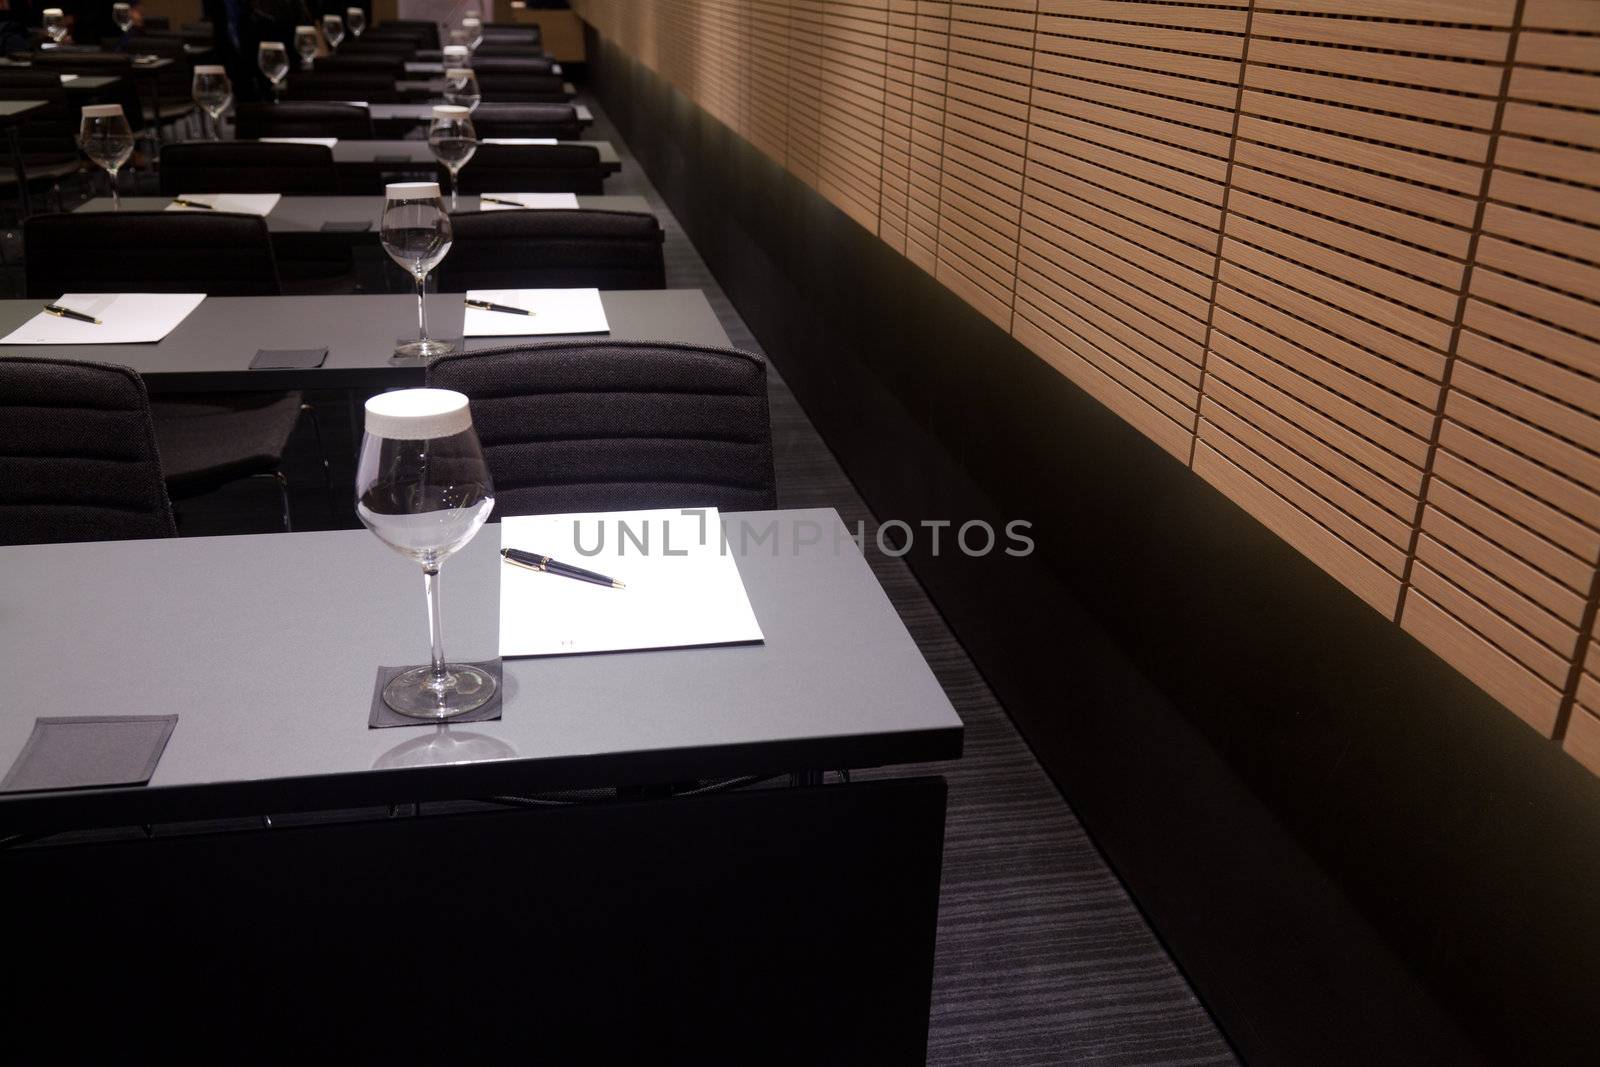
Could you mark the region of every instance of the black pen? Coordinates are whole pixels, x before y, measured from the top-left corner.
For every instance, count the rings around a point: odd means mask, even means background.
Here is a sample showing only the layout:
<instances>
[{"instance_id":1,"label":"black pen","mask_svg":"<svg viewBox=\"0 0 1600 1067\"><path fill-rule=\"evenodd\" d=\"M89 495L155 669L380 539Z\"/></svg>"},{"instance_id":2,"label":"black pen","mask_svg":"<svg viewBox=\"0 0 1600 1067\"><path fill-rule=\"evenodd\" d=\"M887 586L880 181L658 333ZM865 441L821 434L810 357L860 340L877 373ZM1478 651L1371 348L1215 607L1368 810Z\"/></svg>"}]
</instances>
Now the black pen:
<instances>
[{"instance_id":1,"label":"black pen","mask_svg":"<svg viewBox=\"0 0 1600 1067\"><path fill-rule=\"evenodd\" d=\"M506 548L500 551L505 561L517 566L572 578L614 588L625 588L624 583L603 575L556 561L547 556Z\"/></svg>"},{"instance_id":2,"label":"black pen","mask_svg":"<svg viewBox=\"0 0 1600 1067\"><path fill-rule=\"evenodd\" d=\"M215 210L215 206L208 204L182 198L173 198L172 203L188 207L210 210Z\"/></svg>"},{"instance_id":3,"label":"black pen","mask_svg":"<svg viewBox=\"0 0 1600 1067\"><path fill-rule=\"evenodd\" d=\"M52 304L45 306L43 310L50 315L98 325L103 324L101 320L90 315Z\"/></svg>"},{"instance_id":4,"label":"black pen","mask_svg":"<svg viewBox=\"0 0 1600 1067\"><path fill-rule=\"evenodd\" d=\"M481 310L496 312L518 314L532 316L537 313L529 310L491 302L467 298L465 302L466 306Z\"/></svg>"},{"instance_id":5,"label":"black pen","mask_svg":"<svg viewBox=\"0 0 1600 1067\"><path fill-rule=\"evenodd\" d=\"M521 202L480 195L480 203L490 203L522 208L528 206Z\"/></svg>"}]
</instances>

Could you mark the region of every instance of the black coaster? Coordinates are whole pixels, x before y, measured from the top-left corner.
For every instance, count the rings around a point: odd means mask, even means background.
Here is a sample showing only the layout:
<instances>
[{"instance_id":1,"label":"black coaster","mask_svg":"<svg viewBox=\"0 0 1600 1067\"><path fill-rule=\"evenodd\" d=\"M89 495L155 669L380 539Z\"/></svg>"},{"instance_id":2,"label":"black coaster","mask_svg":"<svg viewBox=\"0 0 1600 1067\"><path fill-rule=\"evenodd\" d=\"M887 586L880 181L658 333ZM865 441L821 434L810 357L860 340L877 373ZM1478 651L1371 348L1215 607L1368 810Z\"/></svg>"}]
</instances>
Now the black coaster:
<instances>
[{"instance_id":1,"label":"black coaster","mask_svg":"<svg viewBox=\"0 0 1600 1067\"><path fill-rule=\"evenodd\" d=\"M0 792L59 790L143 784L150 780L178 719L176 715L159 716L37 717L30 737L0 786Z\"/></svg>"},{"instance_id":2,"label":"black coaster","mask_svg":"<svg viewBox=\"0 0 1600 1067\"><path fill-rule=\"evenodd\" d=\"M332 233L358 233L370 231L372 224L370 220L333 220L323 222L320 227L321 232Z\"/></svg>"},{"instance_id":3,"label":"black coaster","mask_svg":"<svg viewBox=\"0 0 1600 1067\"><path fill-rule=\"evenodd\" d=\"M383 701L382 692L390 680L411 666L379 666L377 673L368 724L370 729L415 726L438 726L441 722L449 724L492 721L501 719L504 682L501 660L494 659L469 664L487 671L497 680L496 692L489 701L477 709L457 715L445 720L418 719L396 713Z\"/></svg>"},{"instance_id":4,"label":"black coaster","mask_svg":"<svg viewBox=\"0 0 1600 1067\"><path fill-rule=\"evenodd\" d=\"M320 367L325 360L328 351L326 347L317 349L295 350L258 350L250 365L250 369L308 369Z\"/></svg>"}]
</instances>

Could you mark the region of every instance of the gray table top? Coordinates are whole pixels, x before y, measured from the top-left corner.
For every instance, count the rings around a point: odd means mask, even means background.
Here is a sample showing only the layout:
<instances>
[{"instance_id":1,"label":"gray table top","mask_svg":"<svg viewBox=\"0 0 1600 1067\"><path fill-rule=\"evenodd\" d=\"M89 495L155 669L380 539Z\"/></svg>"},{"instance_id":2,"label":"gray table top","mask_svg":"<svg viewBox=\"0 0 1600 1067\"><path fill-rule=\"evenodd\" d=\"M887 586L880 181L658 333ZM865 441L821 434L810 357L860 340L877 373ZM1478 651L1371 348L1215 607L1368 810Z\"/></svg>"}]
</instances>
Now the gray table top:
<instances>
[{"instance_id":1,"label":"gray table top","mask_svg":"<svg viewBox=\"0 0 1600 1067\"><path fill-rule=\"evenodd\" d=\"M405 62L404 67L406 74L442 75L445 69L442 60L413 60ZM560 63L551 64L550 73L558 76L563 73Z\"/></svg>"},{"instance_id":2,"label":"gray table top","mask_svg":"<svg viewBox=\"0 0 1600 1067\"><path fill-rule=\"evenodd\" d=\"M0 770L19 755L37 715L178 714L178 724L147 787L49 794L0 794L0 825L9 829L68 821L124 825L165 817L255 813L528 790L643 784L736 774L862 767L957 757L961 752L963 725L834 510L724 515L724 530L766 640L762 644L504 661L504 718L494 722L371 730L367 718L377 667L426 660L427 638L420 569L360 531L0 547L0 670L9 681L0 713ZM441 584L447 653L452 659L489 660L498 652L499 526L491 525L445 565Z\"/></svg>"},{"instance_id":3,"label":"gray table top","mask_svg":"<svg viewBox=\"0 0 1600 1067\"><path fill-rule=\"evenodd\" d=\"M0 358L15 356L87 360L127 365L146 377L152 391L261 390L304 388L383 388L422 384L425 367L413 361L392 360L396 342L416 337L416 297L400 293L326 296L210 297L160 343L107 345L0 345ZM732 344L701 290L609 291L600 294L614 340L662 340L726 347ZM325 365L311 370L251 371L248 365L260 349L303 349L327 347ZM427 304L430 334L440 338L459 338L465 310L460 294L431 294ZM0 336L4 336L40 311L40 300L0 300ZM468 351L556 337L470 337L464 342Z\"/></svg>"},{"instance_id":4,"label":"gray table top","mask_svg":"<svg viewBox=\"0 0 1600 1067\"><path fill-rule=\"evenodd\" d=\"M0 100L0 126L9 125L25 120L29 116L48 107L48 101L24 99L20 100Z\"/></svg>"},{"instance_id":5,"label":"gray table top","mask_svg":"<svg viewBox=\"0 0 1600 1067\"><path fill-rule=\"evenodd\" d=\"M376 243L379 238L378 226L385 200L378 196L284 196L266 217L269 231L275 234L311 234L351 243ZM647 201L641 196L593 196L579 195L579 208L648 214L652 213ZM162 211L172 202L169 197L122 197L122 211ZM320 229L325 222L369 221L373 225L363 233L325 233ZM76 211L99 213L113 210L110 197L97 197L81 205ZM458 211L475 211L479 209L478 196L461 195Z\"/></svg>"},{"instance_id":6,"label":"gray table top","mask_svg":"<svg viewBox=\"0 0 1600 1067\"><path fill-rule=\"evenodd\" d=\"M445 80L441 77L429 79L400 79L396 81L396 91L404 93L419 93L426 92L441 96L445 87ZM575 96L577 91L574 85L566 81L563 85L563 91L569 99Z\"/></svg>"},{"instance_id":7,"label":"gray table top","mask_svg":"<svg viewBox=\"0 0 1600 1067\"><path fill-rule=\"evenodd\" d=\"M371 116L375 122L409 121L419 123L431 122L433 114L434 103L372 103L368 105ZM584 124L593 123L593 114L586 105L579 103L573 105L579 123ZM442 105L445 101L441 98L438 103Z\"/></svg>"}]
</instances>

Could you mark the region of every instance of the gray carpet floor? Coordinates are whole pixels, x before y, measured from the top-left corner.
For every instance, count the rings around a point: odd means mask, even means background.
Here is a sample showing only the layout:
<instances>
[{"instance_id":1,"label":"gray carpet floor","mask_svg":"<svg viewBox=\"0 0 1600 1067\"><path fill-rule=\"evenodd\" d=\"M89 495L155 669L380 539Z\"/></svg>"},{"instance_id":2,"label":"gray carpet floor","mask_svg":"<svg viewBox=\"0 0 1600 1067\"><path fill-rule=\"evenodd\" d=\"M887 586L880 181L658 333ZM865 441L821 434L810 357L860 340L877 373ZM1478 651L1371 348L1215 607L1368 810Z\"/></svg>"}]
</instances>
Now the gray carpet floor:
<instances>
[{"instance_id":1,"label":"gray carpet floor","mask_svg":"<svg viewBox=\"0 0 1600 1067\"><path fill-rule=\"evenodd\" d=\"M866 522L868 562L966 725L965 755L960 761L890 772L924 771L946 775L950 788L928 1058L929 1064L1216 1064L1236 1061L1211 1019L903 561L875 551L876 520L774 367L768 379L781 507L834 507L850 527ZM597 118L590 137L612 140L624 162L622 172L607 181L607 193L645 196L665 228L668 287L703 289L735 346L760 353L760 346L596 101L587 99Z\"/></svg>"}]
</instances>

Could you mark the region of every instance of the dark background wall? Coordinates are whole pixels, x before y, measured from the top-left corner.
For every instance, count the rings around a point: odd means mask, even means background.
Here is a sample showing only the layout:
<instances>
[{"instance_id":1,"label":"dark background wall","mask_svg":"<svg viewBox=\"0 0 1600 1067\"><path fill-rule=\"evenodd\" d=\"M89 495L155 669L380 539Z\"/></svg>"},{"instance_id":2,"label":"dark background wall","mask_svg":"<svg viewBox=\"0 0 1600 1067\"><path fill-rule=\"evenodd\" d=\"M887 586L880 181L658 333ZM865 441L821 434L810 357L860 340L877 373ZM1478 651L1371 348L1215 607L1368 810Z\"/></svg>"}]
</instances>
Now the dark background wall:
<instances>
[{"instance_id":1,"label":"dark background wall","mask_svg":"<svg viewBox=\"0 0 1600 1067\"><path fill-rule=\"evenodd\" d=\"M612 44L592 34L587 46L597 96L880 519L1031 520L1039 551L1025 560L927 553L925 538L909 557L921 580L1241 1053L1252 1062L1582 1062L1600 1042L1591 993L1600 983L1600 783L1293 549L950 292Z\"/></svg>"}]
</instances>

